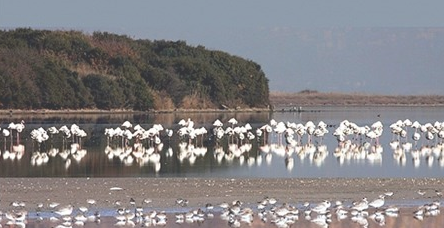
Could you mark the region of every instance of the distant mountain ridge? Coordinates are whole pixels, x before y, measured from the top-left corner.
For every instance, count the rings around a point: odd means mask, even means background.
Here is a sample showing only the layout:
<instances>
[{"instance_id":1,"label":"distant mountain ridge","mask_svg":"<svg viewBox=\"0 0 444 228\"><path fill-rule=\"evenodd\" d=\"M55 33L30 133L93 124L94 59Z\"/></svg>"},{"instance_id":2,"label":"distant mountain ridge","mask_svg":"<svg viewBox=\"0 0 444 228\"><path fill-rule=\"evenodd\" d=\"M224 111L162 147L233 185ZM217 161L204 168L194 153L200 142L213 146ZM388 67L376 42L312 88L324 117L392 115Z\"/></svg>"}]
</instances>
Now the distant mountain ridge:
<instances>
[{"instance_id":1,"label":"distant mountain ridge","mask_svg":"<svg viewBox=\"0 0 444 228\"><path fill-rule=\"evenodd\" d=\"M14 30L0 31L0 109L114 109L147 110L201 109L216 108L263 108L269 106L269 94L268 81L259 64L221 51L207 50L204 46L191 47L183 41L166 41L134 40L128 37L104 32L94 32L91 36L78 31L55 31L20 28Z\"/></svg>"}]
</instances>

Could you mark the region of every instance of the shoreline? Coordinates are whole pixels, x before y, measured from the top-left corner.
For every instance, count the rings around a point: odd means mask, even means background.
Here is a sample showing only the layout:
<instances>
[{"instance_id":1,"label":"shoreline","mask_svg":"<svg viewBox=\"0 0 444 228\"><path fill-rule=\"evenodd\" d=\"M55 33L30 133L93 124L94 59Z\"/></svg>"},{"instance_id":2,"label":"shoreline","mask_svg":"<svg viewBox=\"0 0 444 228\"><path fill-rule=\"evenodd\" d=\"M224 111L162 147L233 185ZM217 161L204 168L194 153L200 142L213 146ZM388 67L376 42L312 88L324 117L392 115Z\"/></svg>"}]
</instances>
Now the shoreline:
<instances>
[{"instance_id":1,"label":"shoreline","mask_svg":"<svg viewBox=\"0 0 444 228\"><path fill-rule=\"evenodd\" d=\"M134 110L122 110L118 109L114 110L87 109L65 109L61 110L39 109L30 110L16 109L0 109L0 115L11 115L15 114L26 115L30 115L61 114L151 114L174 113L216 113L223 112L227 113L234 112L232 113L251 112L269 112L273 110L265 108L249 108L247 109L193 109L188 109L166 110L148 110L144 111Z\"/></svg>"},{"instance_id":2,"label":"shoreline","mask_svg":"<svg viewBox=\"0 0 444 228\"><path fill-rule=\"evenodd\" d=\"M348 105L326 104L309 104L301 105L288 103L290 104L281 104L272 108L256 108L234 109L188 109L166 110L148 110L144 111L136 110L122 110L118 109L114 110L86 109L65 109L61 110L39 109L28 110L20 109L0 109L0 116L23 115L70 114L167 114L176 113L180 114L185 113L252 113L275 112L321 112L329 108L357 108L382 107L405 108L411 107L415 108L432 107L438 107L436 108L444 107L444 104L352 104Z\"/></svg>"},{"instance_id":3,"label":"shoreline","mask_svg":"<svg viewBox=\"0 0 444 228\"><path fill-rule=\"evenodd\" d=\"M225 202L230 202L238 200L253 205L265 197L274 197L281 203L285 202L300 205L305 202L318 203L325 199L334 202L338 200L348 204L355 200L359 200L365 197L371 200L387 192L393 192L393 195L386 200L407 205L442 199L436 193L444 191L444 178L287 178L254 178L250 179L240 178L234 179L222 178L74 178L0 178L1 183L0 190L1 199L0 204L0 210L9 210L13 201L24 201L30 209L39 203L48 204L52 202L57 202L63 205L71 204L75 206L86 205L87 199L95 199L97 203L96 208L114 208L116 199L127 205L132 197L139 204L145 199L151 199L150 206L156 208L172 208L177 207L175 200L180 198L189 200L188 207L203 207L208 203L215 205ZM417 194L418 190L425 191L424 195Z\"/></svg>"}]
</instances>

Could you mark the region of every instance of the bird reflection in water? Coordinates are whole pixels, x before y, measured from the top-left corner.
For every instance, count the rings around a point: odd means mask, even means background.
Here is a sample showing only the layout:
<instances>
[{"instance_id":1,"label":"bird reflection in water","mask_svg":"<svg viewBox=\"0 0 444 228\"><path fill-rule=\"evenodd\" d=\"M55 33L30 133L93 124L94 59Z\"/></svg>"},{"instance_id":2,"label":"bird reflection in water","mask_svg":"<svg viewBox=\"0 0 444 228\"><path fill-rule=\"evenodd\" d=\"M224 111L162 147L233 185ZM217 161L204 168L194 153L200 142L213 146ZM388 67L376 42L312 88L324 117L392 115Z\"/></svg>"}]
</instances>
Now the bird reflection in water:
<instances>
[{"instance_id":1,"label":"bird reflection in water","mask_svg":"<svg viewBox=\"0 0 444 228\"><path fill-rule=\"evenodd\" d=\"M435 121L434 123L427 123L421 124L417 121L412 122L408 119L403 120L399 120L390 125L392 136L392 140L390 143L390 147L393 151L393 157L399 166L405 166L407 161L407 157L410 157L412 163L415 168L419 168L421 161L424 161L428 167L432 167L436 159L438 162L440 167L444 167L444 122Z\"/></svg>"},{"instance_id":2,"label":"bird reflection in water","mask_svg":"<svg viewBox=\"0 0 444 228\"><path fill-rule=\"evenodd\" d=\"M383 131L382 123L377 121L372 124L360 126L348 120L344 120L329 134L330 127L322 121L301 123L277 121L272 120L253 127L248 123L242 123L234 118L225 121L215 120L211 129L207 133L206 125L200 126L189 118L181 120L168 129L159 124L152 124L145 129L140 124L134 125L127 121L116 127L105 129L106 143L105 149L101 148L109 159L125 166L152 166L157 174L166 163L160 160L193 166L201 165L203 161L213 160L218 165L237 165L249 167L269 166L276 164L286 168L290 172L297 168L298 160L302 163L307 162L310 166L319 167L324 166L330 152L337 160L340 165L351 162L364 162L371 165L382 165L383 147L379 139ZM417 121L406 120L391 124L387 132L393 136L388 148L392 149L392 156L396 164L403 166L410 164L417 169L421 166L432 167L438 165L444 168L444 130L442 122L428 123L421 124ZM26 149L32 148L30 155L25 156L32 166L41 166L48 163L55 157L64 164L67 169L77 162L81 162L88 153L81 144L87 133L74 124L71 126L36 128L29 135L33 140L26 143ZM14 161L22 159L25 153L25 145L21 144L20 134L23 127L15 128L6 126L1 129L4 139L0 158L4 161ZM338 142L331 144L332 140L325 140L330 144L324 144L324 137L334 136ZM328 146L337 146L329 152ZM279 159L276 163L273 159Z\"/></svg>"},{"instance_id":3,"label":"bird reflection in water","mask_svg":"<svg viewBox=\"0 0 444 228\"><path fill-rule=\"evenodd\" d=\"M379 138L381 137L383 130L382 122L378 121L369 126L360 126L347 120L343 120L335 130L333 134L339 143L334 152L334 155L337 159L340 165L343 165L345 161L355 160L358 161L367 161L371 164L381 164L382 160L383 147L380 143Z\"/></svg>"},{"instance_id":4,"label":"bird reflection in water","mask_svg":"<svg viewBox=\"0 0 444 228\"><path fill-rule=\"evenodd\" d=\"M3 153L0 152L2 156L3 160L8 160L12 161L17 160L21 160L25 152L25 147L24 145L20 143L20 134L23 130L25 127L23 119L20 123L15 123L11 122L8 126L7 128L0 129L4 138L3 147ZM16 140L14 140L14 130L16 134ZM9 146L8 143L8 138L10 138L9 142Z\"/></svg>"},{"instance_id":5,"label":"bird reflection in water","mask_svg":"<svg viewBox=\"0 0 444 228\"><path fill-rule=\"evenodd\" d=\"M64 168L67 169L71 166L72 159L78 164L87 154L87 150L82 147L82 138L86 137L87 133L76 124L72 124L70 128L65 125L58 129L54 126L49 128L46 130L41 127L32 130L30 134L33 141L33 148L35 148L34 143L37 143L36 149L31 156L31 166L40 166L48 163L53 158L60 157L64 163ZM57 137L62 137L62 144L60 145L60 140L57 140Z\"/></svg>"},{"instance_id":6,"label":"bird reflection in water","mask_svg":"<svg viewBox=\"0 0 444 228\"><path fill-rule=\"evenodd\" d=\"M107 145L104 151L109 160L118 159L124 166L132 166L135 162L140 166L145 166L150 164L153 166L156 173L161 170L161 157L160 153L163 149L164 145L161 140L162 132L165 132L166 137L171 137L171 129L165 129L161 124L155 124L148 129L144 129L141 125L137 124L133 128L133 124L126 120L121 126L114 128L109 128L105 129L105 134L107 138Z\"/></svg>"}]
</instances>

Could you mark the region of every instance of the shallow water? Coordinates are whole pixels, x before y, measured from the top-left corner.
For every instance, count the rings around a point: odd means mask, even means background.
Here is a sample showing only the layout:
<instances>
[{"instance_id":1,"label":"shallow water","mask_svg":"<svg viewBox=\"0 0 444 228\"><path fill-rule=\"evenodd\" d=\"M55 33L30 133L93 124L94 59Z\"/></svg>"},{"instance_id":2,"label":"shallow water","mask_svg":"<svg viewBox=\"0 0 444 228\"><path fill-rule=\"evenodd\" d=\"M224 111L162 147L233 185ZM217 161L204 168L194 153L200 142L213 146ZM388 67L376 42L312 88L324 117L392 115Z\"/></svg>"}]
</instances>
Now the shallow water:
<instances>
[{"instance_id":1,"label":"shallow water","mask_svg":"<svg viewBox=\"0 0 444 228\"><path fill-rule=\"evenodd\" d=\"M374 210L367 215L359 216L346 215L348 216L340 217L333 213L329 222L325 223L323 216L314 213L310 216L306 217L301 213L295 219L291 227L304 227L309 228L330 227L334 228L351 227L385 227L389 228L400 227L442 227L444 224L444 215L440 214L433 216L418 218L413 216L414 208L402 208L399 214L390 216L386 215L375 218ZM119 222L112 216L102 216L99 222L87 221L81 225L72 223L76 227L111 227L115 226L128 227L146 227L150 226L159 227L226 227L236 227L236 224L223 217L220 211L212 213L205 213L201 222L195 219L183 220L177 220L176 216L179 212L172 213L167 211L167 218L164 224L155 224L159 220L145 221L138 221L136 218L127 222ZM267 220L260 219L256 211L250 224L240 220L236 221L240 227L278 227L278 219L274 219L270 214L266 215ZM37 219L31 214L25 223L27 227L37 228L40 227L55 227L62 224L62 221L51 221L46 217L41 220ZM0 223L6 226L6 221Z\"/></svg>"},{"instance_id":2,"label":"shallow water","mask_svg":"<svg viewBox=\"0 0 444 228\"><path fill-rule=\"evenodd\" d=\"M303 108L301 112L250 113L204 113L168 114L138 114L62 115L42 114L1 116L1 129L7 128L9 122L19 122L24 119L26 127L20 136L20 142L24 147L24 152L21 156L14 154L11 146L17 144L15 133L12 144L9 137L0 140L0 177L159 177L258 177L271 178L294 177L442 177L444 173L444 162L442 151L426 155L422 155L414 160L411 152L407 152L401 156L394 156L394 151L390 146L393 137L388 126L400 119L416 120L423 124L427 122L444 121L444 107L364 107L342 108L311 107ZM174 129L175 133L179 128L178 122L182 119L192 119L195 123L195 127L205 127L210 130L215 119L219 119L227 125L227 121L232 117L236 118L241 126L249 122L254 130L272 120L305 124L309 120L316 124L321 120L329 125L329 133L321 140L312 141L315 151L311 153L296 153L293 148L286 147L285 141L280 147L277 134L271 134L265 140L256 138L245 152L239 152L239 148L229 148L227 139L215 147L214 141L207 136L202 140L193 141L194 148L179 148L180 140L176 134L169 140L167 136L162 139L163 147L158 153L161 159L157 163L149 159L120 159L116 156L112 157L107 155L107 138L104 134L106 128L116 128L126 120L147 129L156 124L162 124L164 128ZM356 155L348 157L335 157L334 153L338 143L332 133L339 123L346 119L360 125L369 125L380 120L384 125L384 132L379 142L383 150L379 157L362 156ZM59 128L63 125L70 126L76 124L87 132L87 137L82 139L82 156L70 154L72 138L64 142L60 135L48 140L40 146L31 139L30 132L40 127L47 129L52 126ZM49 153L51 150L59 153L54 157L50 157L46 163L36 164L31 159L32 153L36 151ZM438 147L440 141L436 139L432 141L420 140L416 145L417 149L428 149ZM119 149L120 143L113 141L109 148L114 151ZM302 138L302 145L308 145L306 136ZM410 142L413 131L410 131L406 139ZM357 145L365 142L356 140ZM68 154L60 155L66 149ZM320 151L321 145L325 150ZM268 148L271 152L265 153Z\"/></svg>"}]
</instances>

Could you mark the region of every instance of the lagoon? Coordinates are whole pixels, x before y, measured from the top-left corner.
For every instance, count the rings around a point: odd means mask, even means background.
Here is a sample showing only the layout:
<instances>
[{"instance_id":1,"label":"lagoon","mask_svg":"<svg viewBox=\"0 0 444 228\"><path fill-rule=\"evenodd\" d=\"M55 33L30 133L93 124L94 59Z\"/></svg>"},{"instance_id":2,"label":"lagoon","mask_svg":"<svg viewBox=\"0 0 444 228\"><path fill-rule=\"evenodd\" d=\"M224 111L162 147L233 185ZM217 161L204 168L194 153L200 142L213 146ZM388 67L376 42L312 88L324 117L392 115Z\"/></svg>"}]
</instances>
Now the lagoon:
<instances>
[{"instance_id":1,"label":"lagoon","mask_svg":"<svg viewBox=\"0 0 444 228\"><path fill-rule=\"evenodd\" d=\"M411 152L405 152L403 158L396 157L390 143L394 138L388 126L399 120L409 119L424 124L444 121L444 107L375 107L302 107L301 112L266 112L180 113L120 114L32 114L14 114L1 117L1 129L7 128L9 123L24 120L26 128L19 136L24 147L24 152L21 157L4 154L13 151L10 138L6 137L0 141L1 154L0 159L0 177L192 177L265 178L290 178L343 177L347 178L364 177L385 177L389 178L404 177L442 177L444 169L444 162L441 151L414 159ZM224 128L228 125L227 121L231 118L236 118L238 125L251 124L253 132L273 119L277 121L303 123L311 121L316 124L320 121L326 122L328 131L322 140L313 141L316 152L302 155L293 151L288 157L288 147L284 141L280 146L278 134L269 134L265 140L256 138L250 142L251 146L239 156L232 156L226 139L216 146L215 139L208 134L200 141L194 141L193 156L184 155L179 145L182 141L177 134L179 120L188 118L194 121L194 127L204 127L211 132L213 122L218 119L224 123ZM172 129L174 133L170 140L166 135L162 137L163 148L157 152L160 156L159 165L151 162L138 162L137 158L130 162L125 162L117 157L112 157L106 152L107 148L118 149L119 143L107 147L107 138L104 133L106 128L115 128L121 126L124 121L130 121L133 125L140 124L145 130L159 123L166 129ZM365 156L351 156L347 158L338 158L335 154L338 143L333 133L342 120L348 120L361 126L380 121L385 125L380 141L382 148L381 156L376 159L369 159ZM82 141L82 151L86 154L80 158L69 157L71 161L67 165L67 158L59 155L51 157L43 164L32 164L31 158L34 151L45 152L56 149L60 152L70 148L71 138L64 141L59 135L39 145L29 135L33 129L67 126L76 124L88 134ZM440 141L437 136L434 141L429 142L422 138L412 150L438 147ZM307 145L307 136L301 139L301 145ZM412 130L404 140L411 141ZM316 150L321 147L325 148L320 152Z\"/></svg>"}]
</instances>

